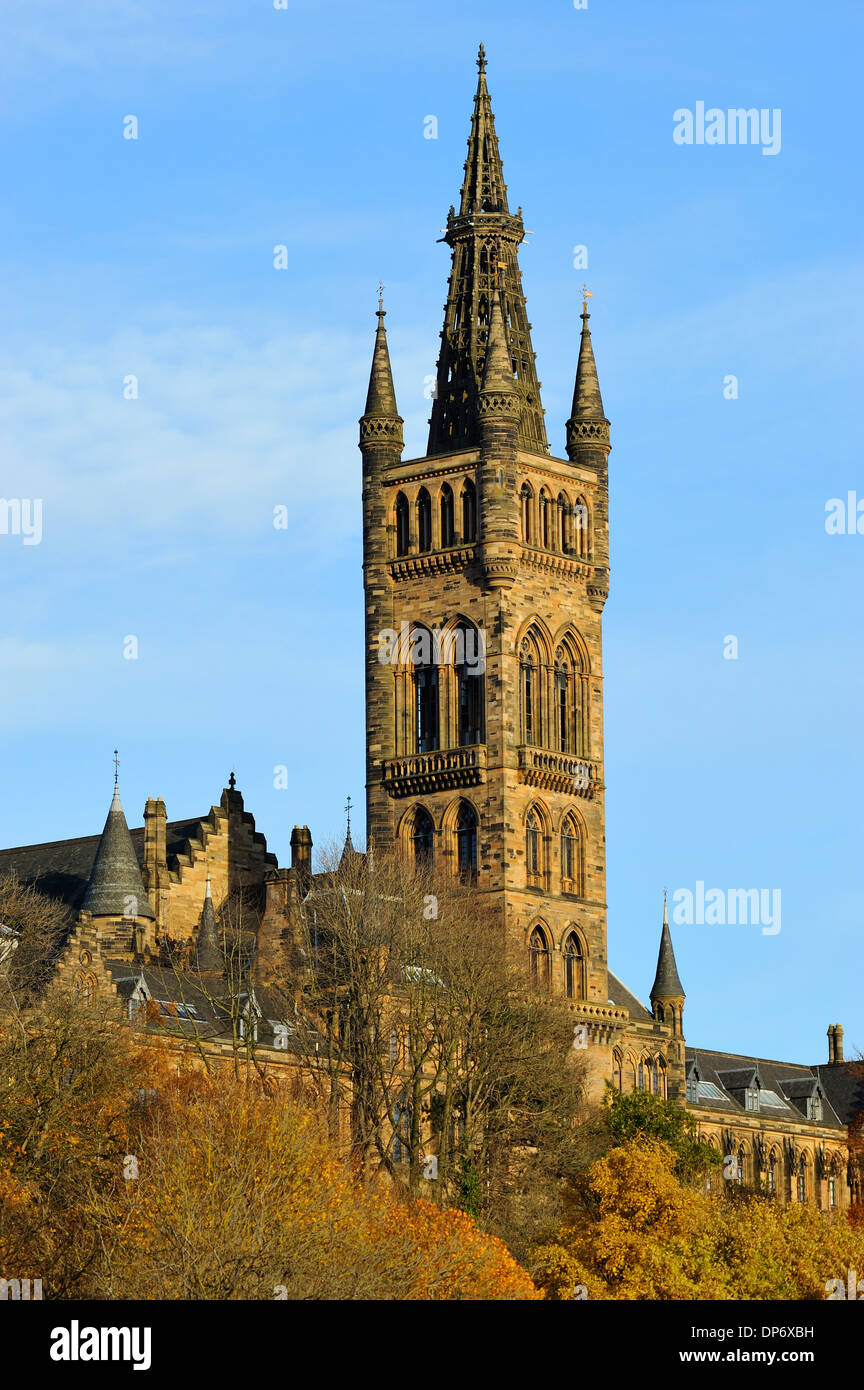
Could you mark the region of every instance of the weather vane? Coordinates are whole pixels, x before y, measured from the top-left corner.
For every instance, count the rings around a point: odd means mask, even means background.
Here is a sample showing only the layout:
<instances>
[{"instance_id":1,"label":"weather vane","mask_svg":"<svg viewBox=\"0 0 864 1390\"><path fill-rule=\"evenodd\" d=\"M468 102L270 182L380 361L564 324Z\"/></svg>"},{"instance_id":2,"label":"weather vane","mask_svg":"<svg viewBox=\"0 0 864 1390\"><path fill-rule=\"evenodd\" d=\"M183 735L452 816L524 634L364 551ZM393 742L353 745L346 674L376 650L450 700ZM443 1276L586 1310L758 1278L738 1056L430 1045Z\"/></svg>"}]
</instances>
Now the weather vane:
<instances>
[{"instance_id":1,"label":"weather vane","mask_svg":"<svg viewBox=\"0 0 864 1390\"><path fill-rule=\"evenodd\" d=\"M379 294L379 307L378 311L379 313L383 312L383 294L385 287L384 282L379 280L378 290Z\"/></svg>"},{"instance_id":2,"label":"weather vane","mask_svg":"<svg viewBox=\"0 0 864 1390\"><path fill-rule=\"evenodd\" d=\"M478 51L478 57L476 61L478 69L481 73L486 69L485 47L481 41Z\"/></svg>"},{"instance_id":3,"label":"weather vane","mask_svg":"<svg viewBox=\"0 0 864 1390\"><path fill-rule=\"evenodd\" d=\"M113 762L115 767L114 782L116 790L119 784L119 762L118 751L115 747Z\"/></svg>"},{"instance_id":4,"label":"weather vane","mask_svg":"<svg viewBox=\"0 0 864 1390\"><path fill-rule=\"evenodd\" d=\"M587 300L593 297L592 292L588 291L587 284L583 283L582 292L583 290L583 313L587 313Z\"/></svg>"}]
</instances>

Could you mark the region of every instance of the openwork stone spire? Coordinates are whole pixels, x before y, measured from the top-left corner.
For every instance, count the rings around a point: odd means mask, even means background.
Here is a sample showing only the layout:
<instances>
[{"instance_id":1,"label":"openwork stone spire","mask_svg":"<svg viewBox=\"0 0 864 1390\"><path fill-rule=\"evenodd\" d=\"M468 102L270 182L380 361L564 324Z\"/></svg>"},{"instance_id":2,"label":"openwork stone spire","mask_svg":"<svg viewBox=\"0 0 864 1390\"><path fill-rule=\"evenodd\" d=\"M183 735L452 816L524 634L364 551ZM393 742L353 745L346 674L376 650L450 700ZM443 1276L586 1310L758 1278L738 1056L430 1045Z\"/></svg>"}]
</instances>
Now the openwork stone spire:
<instances>
[{"instance_id":1,"label":"openwork stone spire","mask_svg":"<svg viewBox=\"0 0 864 1390\"><path fill-rule=\"evenodd\" d=\"M478 446L477 399L483 376L490 323L493 285L499 283L505 329L519 397L519 446L538 453L549 453L517 252L525 233L520 208L515 215L510 214L485 72L485 54L481 44L478 60L479 73L459 213L451 206L443 239L452 248L452 264L427 453L431 455Z\"/></svg>"},{"instance_id":2,"label":"openwork stone spire","mask_svg":"<svg viewBox=\"0 0 864 1390\"><path fill-rule=\"evenodd\" d=\"M137 858L128 828L117 785L115 780L114 794L93 865L82 908L96 917L142 918L156 919L146 894Z\"/></svg>"}]
</instances>

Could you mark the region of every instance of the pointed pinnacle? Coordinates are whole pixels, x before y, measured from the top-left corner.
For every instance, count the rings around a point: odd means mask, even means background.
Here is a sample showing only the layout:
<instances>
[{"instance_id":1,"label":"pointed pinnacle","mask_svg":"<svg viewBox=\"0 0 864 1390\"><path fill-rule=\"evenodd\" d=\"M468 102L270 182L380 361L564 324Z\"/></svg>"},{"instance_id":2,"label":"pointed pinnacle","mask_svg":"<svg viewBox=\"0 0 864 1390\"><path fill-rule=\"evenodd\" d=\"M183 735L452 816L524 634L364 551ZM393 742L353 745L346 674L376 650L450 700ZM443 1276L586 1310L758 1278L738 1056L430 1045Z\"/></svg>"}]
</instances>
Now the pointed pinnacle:
<instances>
[{"instance_id":1,"label":"pointed pinnacle","mask_svg":"<svg viewBox=\"0 0 864 1390\"><path fill-rule=\"evenodd\" d=\"M572 418L578 420L594 419L599 420L605 419L602 400L588 321L590 317L586 309L581 316L583 323L571 414Z\"/></svg>"},{"instance_id":2,"label":"pointed pinnacle","mask_svg":"<svg viewBox=\"0 0 864 1390\"><path fill-rule=\"evenodd\" d=\"M656 974L650 994L652 1003L656 1000L666 1000L685 997L685 992L678 973L668 920L668 909L664 893L664 909L663 922Z\"/></svg>"},{"instance_id":3,"label":"pointed pinnacle","mask_svg":"<svg viewBox=\"0 0 864 1390\"><path fill-rule=\"evenodd\" d=\"M384 320L386 313L382 306L375 312L378 320L364 416L401 422L397 407Z\"/></svg>"}]
</instances>

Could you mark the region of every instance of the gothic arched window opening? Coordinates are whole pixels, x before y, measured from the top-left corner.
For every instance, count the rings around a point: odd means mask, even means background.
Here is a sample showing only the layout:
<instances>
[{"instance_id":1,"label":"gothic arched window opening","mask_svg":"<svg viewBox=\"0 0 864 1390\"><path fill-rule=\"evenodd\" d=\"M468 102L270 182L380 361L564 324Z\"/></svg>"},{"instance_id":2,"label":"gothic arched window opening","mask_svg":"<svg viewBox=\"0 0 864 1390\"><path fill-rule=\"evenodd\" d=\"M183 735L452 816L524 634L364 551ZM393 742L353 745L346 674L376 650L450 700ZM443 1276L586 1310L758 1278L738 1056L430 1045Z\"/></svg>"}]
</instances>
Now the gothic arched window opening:
<instances>
[{"instance_id":1,"label":"gothic arched window opening","mask_svg":"<svg viewBox=\"0 0 864 1390\"><path fill-rule=\"evenodd\" d=\"M430 863L433 857L434 841L434 827L431 817L424 808L418 807L414 816L412 835L415 862L418 866Z\"/></svg>"},{"instance_id":2,"label":"gothic arched window opening","mask_svg":"<svg viewBox=\"0 0 864 1390\"><path fill-rule=\"evenodd\" d=\"M477 873L477 846L478 830L476 813L470 805L464 803L460 808L456 824L457 854L457 862L460 875L468 881L475 881Z\"/></svg>"},{"instance_id":3,"label":"gothic arched window opening","mask_svg":"<svg viewBox=\"0 0 864 1390\"><path fill-rule=\"evenodd\" d=\"M535 926L532 931L529 939L530 973L532 984L537 988L548 989L551 978L551 957L547 939L541 927Z\"/></svg>"},{"instance_id":4,"label":"gothic arched window opening","mask_svg":"<svg viewBox=\"0 0 864 1390\"><path fill-rule=\"evenodd\" d=\"M550 549L549 500L544 488L541 490L539 496L539 543L545 549Z\"/></svg>"},{"instance_id":5,"label":"gothic arched window opening","mask_svg":"<svg viewBox=\"0 0 864 1390\"><path fill-rule=\"evenodd\" d=\"M571 816L563 821L561 833L561 874L566 886L566 891L582 895L581 836L579 826Z\"/></svg>"},{"instance_id":6,"label":"gothic arched window opening","mask_svg":"<svg viewBox=\"0 0 864 1390\"><path fill-rule=\"evenodd\" d=\"M457 663L455 667L457 686L458 708L458 746L467 746L482 743L484 738L485 650L482 645L483 634L471 629L462 628L457 631L454 647Z\"/></svg>"},{"instance_id":7,"label":"gothic arched window opening","mask_svg":"<svg viewBox=\"0 0 864 1390\"><path fill-rule=\"evenodd\" d=\"M425 488L421 488L416 502L417 518L418 548L420 553L425 553L431 550L432 538L432 515L431 500L428 492Z\"/></svg>"},{"instance_id":8,"label":"gothic arched window opening","mask_svg":"<svg viewBox=\"0 0 864 1390\"><path fill-rule=\"evenodd\" d=\"M462 539L465 544L476 540L476 491L474 485L471 481L466 481L462 491Z\"/></svg>"},{"instance_id":9,"label":"gothic arched window opening","mask_svg":"<svg viewBox=\"0 0 864 1390\"><path fill-rule=\"evenodd\" d=\"M409 507L407 499L401 491L397 496L395 508L396 544L396 553L398 557L408 555L410 540Z\"/></svg>"},{"instance_id":10,"label":"gothic arched window opening","mask_svg":"<svg viewBox=\"0 0 864 1390\"><path fill-rule=\"evenodd\" d=\"M522 540L526 544L533 544L532 510L533 494L529 485L525 483L522 487L520 495Z\"/></svg>"},{"instance_id":11,"label":"gothic arched window opening","mask_svg":"<svg viewBox=\"0 0 864 1390\"><path fill-rule=\"evenodd\" d=\"M572 1000L582 1000L584 996L584 957L580 940L576 932L571 932L566 939L564 947L564 959L565 991L566 997Z\"/></svg>"},{"instance_id":12,"label":"gothic arched window opening","mask_svg":"<svg viewBox=\"0 0 864 1390\"><path fill-rule=\"evenodd\" d=\"M437 664L421 664L414 667L416 739L418 754L437 750L439 746L439 674Z\"/></svg>"},{"instance_id":13,"label":"gothic arched window opening","mask_svg":"<svg viewBox=\"0 0 864 1390\"><path fill-rule=\"evenodd\" d=\"M446 482L442 487L440 498L440 513L441 547L451 547L454 543L455 522L454 513L454 499L452 490Z\"/></svg>"},{"instance_id":14,"label":"gothic arched window opening","mask_svg":"<svg viewBox=\"0 0 864 1390\"><path fill-rule=\"evenodd\" d=\"M537 813L532 809L528 815L526 823L526 870L530 880L539 878L541 871L541 830Z\"/></svg>"}]
</instances>

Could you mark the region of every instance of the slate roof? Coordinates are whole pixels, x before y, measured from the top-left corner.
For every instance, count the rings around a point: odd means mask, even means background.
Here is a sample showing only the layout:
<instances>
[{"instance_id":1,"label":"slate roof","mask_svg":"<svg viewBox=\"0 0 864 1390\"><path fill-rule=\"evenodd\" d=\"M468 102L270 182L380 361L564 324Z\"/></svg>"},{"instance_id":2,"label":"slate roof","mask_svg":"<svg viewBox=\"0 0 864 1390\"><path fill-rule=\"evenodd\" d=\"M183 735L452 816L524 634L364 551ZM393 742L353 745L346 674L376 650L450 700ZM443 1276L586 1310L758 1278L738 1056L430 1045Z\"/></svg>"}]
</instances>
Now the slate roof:
<instances>
[{"instance_id":1,"label":"slate roof","mask_svg":"<svg viewBox=\"0 0 864 1390\"><path fill-rule=\"evenodd\" d=\"M819 1080L832 1108L844 1123L848 1125L855 1116L864 1113L864 1062L851 1062L814 1066L812 1070Z\"/></svg>"},{"instance_id":2,"label":"slate roof","mask_svg":"<svg viewBox=\"0 0 864 1390\"><path fill-rule=\"evenodd\" d=\"M0 871L15 870L22 882L34 885L48 896L59 899L75 910L81 908L101 838L100 834L84 837L0 850ZM189 853L190 842L200 842L202 821L206 823L205 817L168 822L166 828L166 848L169 867L176 863L176 856ZM139 867L144 868L144 827L139 827L128 831ZM276 856L268 854L265 862L277 865Z\"/></svg>"},{"instance_id":3,"label":"slate roof","mask_svg":"<svg viewBox=\"0 0 864 1390\"><path fill-rule=\"evenodd\" d=\"M610 969L608 975L609 1003L629 1010L631 1018L638 1021L653 1023L653 1015Z\"/></svg>"},{"instance_id":4,"label":"slate roof","mask_svg":"<svg viewBox=\"0 0 864 1390\"><path fill-rule=\"evenodd\" d=\"M838 1113L833 1104L832 1093L837 1095L837 1087L826 1085L820 1073L842 1069L837 1067L823 1068L696 1048L687 1046L686 1051L686 1072L690 1078L695 1063L700 1082L716 1089L719 1095L701 1093L697 1102L689 1102L699 1108L734 1115L748 1114L800 1122L806 1119L806 1106L794 1102L803 1102L820 1083L823 1094L823 1113L821 1121L815 1122L827 1127L845 1128L847 1122L845 1113ZM762 1091L776 1096L778 1104L770 1104L760 1099L760 1111L747 1111L743 1102L745 1089L753 1077L758 1077Z\"/></svg>"},{"instance_id":5,"label":"slate roof","mask_svg":"<svg viewBox=\"0 0 864 1390\"><path fill-rule=\"evenodd\" d=\"M194 972L179 972L167 967L108 959L107 964L119 996L130 1003L130 1014L138 1004L147 1019L148 1001L152 1011L152 1024L160 1031L174 1032L190 1038L218 1039L232 1035L231 1015L248 1011L258 1015L258 1042L295 1053L308 1053L319 1051L321 1036L280 991L266 986L240 990L232 1001L226 980L222 977L199 982Z\"/></svg>"},{"instance_id":6,"label":"slate roof","mask_svg":"<svg viewBox=\"0 0 864 1390\"><path fill-rule=\"evenodd\" d=\"M650 992L651 1000L668 1000L683 997L685 993L678 972L665 907L655 980Z\"/></svg>"}]
</instances>

